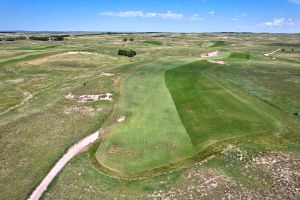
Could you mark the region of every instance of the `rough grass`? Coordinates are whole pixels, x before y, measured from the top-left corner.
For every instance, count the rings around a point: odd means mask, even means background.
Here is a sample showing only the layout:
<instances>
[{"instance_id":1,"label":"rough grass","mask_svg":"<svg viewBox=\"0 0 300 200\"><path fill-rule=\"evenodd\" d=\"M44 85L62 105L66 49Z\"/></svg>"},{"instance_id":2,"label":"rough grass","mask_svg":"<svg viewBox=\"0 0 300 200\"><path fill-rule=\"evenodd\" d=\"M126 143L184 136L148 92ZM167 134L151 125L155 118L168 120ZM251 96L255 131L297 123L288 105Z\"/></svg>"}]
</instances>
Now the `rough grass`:
<instances>
[{"instance_id":1,"label":"rough grass","mask_svg":"<svg viewBox=\"0 0 300 200\"><path fill-rule=\"evenodd\" d=\"M112 77L106 77L98 76L103 72L112 72L115 68L112 59L104 56L67 55L69 56L52 57L54 53L49 50L42 53L32 49L30 53L24 52L17 56L6 57L0 60L0 89L1 93L0 102L0 112L16 105L22 101L24 97L17 89L19 88L29 92L34 96L30 100L20 107L0 116L0 147L1 151L0 155L1 159L0 166L0 180L1 184L0 189L1 199L26 199L27 196L48 172L54 163L58 160L68 147L84 137L96 131L100 126L103 121L111 111L112 106L112 102L98 102L88 103L83 105L97 109L101 107L101 111L92 116L73 113L68 115L64 113L64 109L73 106L84 106L76 101L65 100L64 96L72 91L75 95L109 92L113 92L112 83ZM18 40L17 42L9 44L11 49L17 46L31 46ZM59 51L71 51L66 42L66 48ZM116 62L120 65L129 61L120 60ZM45 59L45 62L35 62L41 59ZM47 42L38 43L46 46ZM27 64L31 61L36 64Z\"/></svg>"}]
</instances>

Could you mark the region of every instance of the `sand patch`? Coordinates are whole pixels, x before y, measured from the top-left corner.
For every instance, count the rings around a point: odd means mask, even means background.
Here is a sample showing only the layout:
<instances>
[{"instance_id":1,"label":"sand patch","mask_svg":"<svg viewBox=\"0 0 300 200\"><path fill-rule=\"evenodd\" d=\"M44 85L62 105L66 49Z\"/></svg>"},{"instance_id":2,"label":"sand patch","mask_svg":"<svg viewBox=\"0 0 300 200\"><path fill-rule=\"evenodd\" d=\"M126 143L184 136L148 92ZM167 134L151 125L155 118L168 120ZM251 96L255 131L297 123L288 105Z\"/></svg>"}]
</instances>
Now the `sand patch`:
<instances>
[{"instance_id":1,"label":"sand patch","mask_svg":"<svg viewBox=\"0 0 300 200\"><path fill-rule=\"evenodd\" d=\"M226 62L224 61L208 60L207 59L208 62L222 65L226 64Z\"/></svg>"},{"instance_id":2,"label":"sand patch","mask_svg":"<svg viewBox=\"0 0 300 200\"><path fill-rule=\"evenodd\" d=\"M124 122L126 118L125 116L122 116L118 118L117 121L119 123Z\"/></svg>"},{"instance_id":3,"label":"sand patch","mask_svg":"<svg viewBox=\"0 0 300 200\"><path fill-rule=\"evenodd\" d=\"M223 54L217 51L214 52L212 52L201 54L202 59L203 58L210 57L214 57L222 55Z\"/></svg>"},{"instance_id":4,"label":"sand patch","mask_svg":"<svg viewBox=\"0 0 300 200\"><path fill-rule=\"evenodd\" d=\"M91 102L101 100L112 101L113 94L109 93L105 93L105 94L88 95L82 95L78 98L80 99L79 102Z\"/></svg>"},{"instance_id":5,"label":"sand patch","mask_svg":"<svg viewBox=\"0 0 300 200\"><path fill-rule=\"evenodd\" d=\"M100 55L97 53L86 52L80 51L70 51L72 52L68 52L65 54L71 55L75 55L79 54L84 55Z\"/></svg>"},{"instance_id":6,"label":"sand patch","mask_svg":"<svg viewBox=\"0 0 300 200\"><path fill-rule=\"evenodd\" d=\"M63 98L70 100L71 100L75 99L75 95L74 95L71 93L70 93Z\"/></svg>"},{"instance_id":7,"label":"sand patch","mask_svg":"<svg viewBox=\"0 0 300 200\"><path fill-rule=\"evenodd\" d=\"M74 94L70 93L64 97L65 99L72 100L78 99L80 100L78 102L82 103L86 102L90 102L102 100L111 101L113 100L113 94L111 93L98 94L86 95L82 95L77 98Z\"/></svg>"},{"instance_id":8,"label":"sand patch","mask_svg":"<svg viewBox=\"0 0 300 200\"><path fill-rule=\"evenodd\" d=\"M102 76L106 76L107 77L114 76L116 74L103 72L99 75Z\"/></svg>"},{"instance_id":9,"label":"sand patch","mask_svg":"<svg viewBox=\"0 0 300 200\"><path fill-rule=\"evenodd\" d=\"M8 80L6 82L13 84L17 84L22 83L24 82L24 78L22 78L18 79Z\"/></svg>"}]
</instances>

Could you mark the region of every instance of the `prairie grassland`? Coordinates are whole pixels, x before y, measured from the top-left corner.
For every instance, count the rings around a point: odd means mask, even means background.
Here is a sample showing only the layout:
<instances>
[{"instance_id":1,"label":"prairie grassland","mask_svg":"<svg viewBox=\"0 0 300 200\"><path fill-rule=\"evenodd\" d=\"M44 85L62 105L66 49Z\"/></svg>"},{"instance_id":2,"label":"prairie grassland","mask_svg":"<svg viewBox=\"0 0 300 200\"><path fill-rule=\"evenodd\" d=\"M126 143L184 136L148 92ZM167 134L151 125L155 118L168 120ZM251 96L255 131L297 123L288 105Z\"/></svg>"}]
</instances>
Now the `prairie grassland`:
<instances>
[{"instance_id":1,"label":"prairie grassland","mask_svg":"<svg viewBox=\"0 0 300 200\"><path fill-rule=\"evenodd\" d=\"M23 104L0 116L0 189L1 199L25 199L53 165L72 144L100 128L106 131L98 147L94 145L89 152L83 153L70 162L50 186L42 199L155 199L159 198L196 199L218 199L224 197L262 199L266 197L288 199L300 199L299 194L295 192L299 185L299 158L300 152L299 117L294 114L299 111L299 52L298 45L300 35L262 34L172 34L94 35L72 36L61 42L20 41L12 42L0 42L0 113L19 104L27 97L21 91L29 92L33 96ZM214 51L222 52L223 56L209 59L225 60L228 65L214 66L202 73L196 70L195 79L204 80L206 84L216 84L231 90L237 96L250 101L251 108L244 107L223 91L223 96L231 100L225 104L243 117L250 120L249 131L239 123L231 129L223 129L230 133L243 135L242 139L233 139L225 142L224 146L217 146L218 152L204 164L201 155L190 160L189 165L179 162L176 166L163 168L162 174L140 180L122 180L110 177L94 165L95 151L99 161L123 172L141 171L170 162L196 152L190 139L186 123L178 122L181 118L171 96L164 82L164 72L168 69L179 70L175 67L200 59L200 54ZM112 92L114 100L110 102L97 101L84 104L63 98L70 92L77 96L86 94ZM136 50L138 55L131 59L115 56L120 48ZM233 59L227 58L231 52L239 52L249 54L251 59L241 59L239 55ZM285 48L287 52L277 52L275 61L262 54L271 52L279 48ZM213 125L214 135L207 134L201 138L208 141L220 139L217 133L217 128ZM93 52L98 55L67 55L71 51ZM212 111L222 103L215 99L209 104ZM161 41L163 45L146 45L142 41ZM124 37L134 37L134 42L121 42ZM102 71L116 74L110 77L101 76ZM214 41L224 41L224 45L213 47ZM115 122L122 114L126 117L123 123ZM128 130L139 130L145 135L136 135ZM255 117L264 122L254 126ZM142 161L142 169L138 168L138 160ZM162 135L157 130L163 130L166 135ZM175 130L176 138L169 130ZM204 83L195 86L195 91ZM124 101L131 102L128 108ZM114 144L113 148L109 149L109 144ZM264 129L270 134L262 133ZM89 114L84 110L92 110ZM150 138L148 145L145 140ZM257 128L258 132L251 131ZM281 123L275 123L278 119Z\"/></svg>"}]
</instances>

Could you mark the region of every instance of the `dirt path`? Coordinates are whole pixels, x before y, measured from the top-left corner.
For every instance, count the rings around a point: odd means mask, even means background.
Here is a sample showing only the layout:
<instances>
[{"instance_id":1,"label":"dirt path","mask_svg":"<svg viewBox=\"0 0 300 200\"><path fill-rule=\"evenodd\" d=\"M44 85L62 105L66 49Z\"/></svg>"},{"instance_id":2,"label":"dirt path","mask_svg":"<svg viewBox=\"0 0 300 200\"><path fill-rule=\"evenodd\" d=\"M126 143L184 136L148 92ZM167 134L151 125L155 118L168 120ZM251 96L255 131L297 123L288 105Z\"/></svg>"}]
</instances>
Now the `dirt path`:
<instances>
[{"instance_id":1,"label":"dirt path","mask_svg":"<svg viewBox=\"0 0 300 200\"><path fill-rule=\"evenodd\" d=\"M27 102L27 101L33 97L33 96L30 92L20 89L17 90L20 91L25 97L20 103L13 106L7 109L0 113L0 115L2 115L8 113L8 112L21 106Z\"/></svg>"},{"instance_id":2,"label":"dirt path","mask_svg":"<svg viewBox=\"0 0 300 200\"><path fill-rule=\"evenodd\" d=\"M47 175L33 192L28 199L29 200L38 200L41 196L47 189L48 186L55 177L63 168L70 160L82 151L90 144L97 140L99 136L99 132L98 131L93 134L83 139L71 147L69 149L63 156L54 166Z\"/></svg>"},{"instance_id":3,"label":"dirt path","mask_svg":"<svg viewBox=\"0 0 300 200\"><path fill-rule=\"evenodd\" d=\"M279 51L281 51L281 49L276 49L278 50L272 51L274 52L263 54L268 57L269 56L274 54Z\"/></svg>"}]
</instances>

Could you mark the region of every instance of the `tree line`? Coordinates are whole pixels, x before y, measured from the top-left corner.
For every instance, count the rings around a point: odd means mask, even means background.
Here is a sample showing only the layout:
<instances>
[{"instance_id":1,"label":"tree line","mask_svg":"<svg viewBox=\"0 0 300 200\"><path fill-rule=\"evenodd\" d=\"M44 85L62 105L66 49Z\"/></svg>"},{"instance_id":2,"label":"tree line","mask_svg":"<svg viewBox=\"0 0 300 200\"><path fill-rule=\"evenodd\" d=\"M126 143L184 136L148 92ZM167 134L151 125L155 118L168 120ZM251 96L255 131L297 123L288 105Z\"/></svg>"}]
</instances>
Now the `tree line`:
<instances>
[{"instance_id":1,"label":"tree line","mask_svg":"<svg viewBox=\"0 0 300 200\"><path fill-rule=\"evenodd\" d=\"M12 36L6 37L2 37L1 36L0 41L8 41L25 40L29 39L31 40L48 41L60 41L64 40L65 37L69 37L71 35L52 35L50 36L31 36L28 38L25 36L20 36L10 37Z\"/></svg>"},{"instance_id":2,"label":"tree line","mask_svg":"<svg viewBox=\"0 0 300 200\"><path fill-rule=\"evenodd\" d=\"M17 36L15 37L2 37L1 36L0 41L12 41L20 40L24 40L28 39L24 36Z\"/></svg>"},{"instance_id":3,"label":"tree line","mask_svg":"<svg viewBox=\"0 0 300 200\"><path fill-rule=\"evenodd\" d=\"M69 37L69 35L51 35L50 37L48 36L30 36L29 39L32 40L47 41L60 41L64 40L65 37Z\"/></svg>"}]
</instances>

